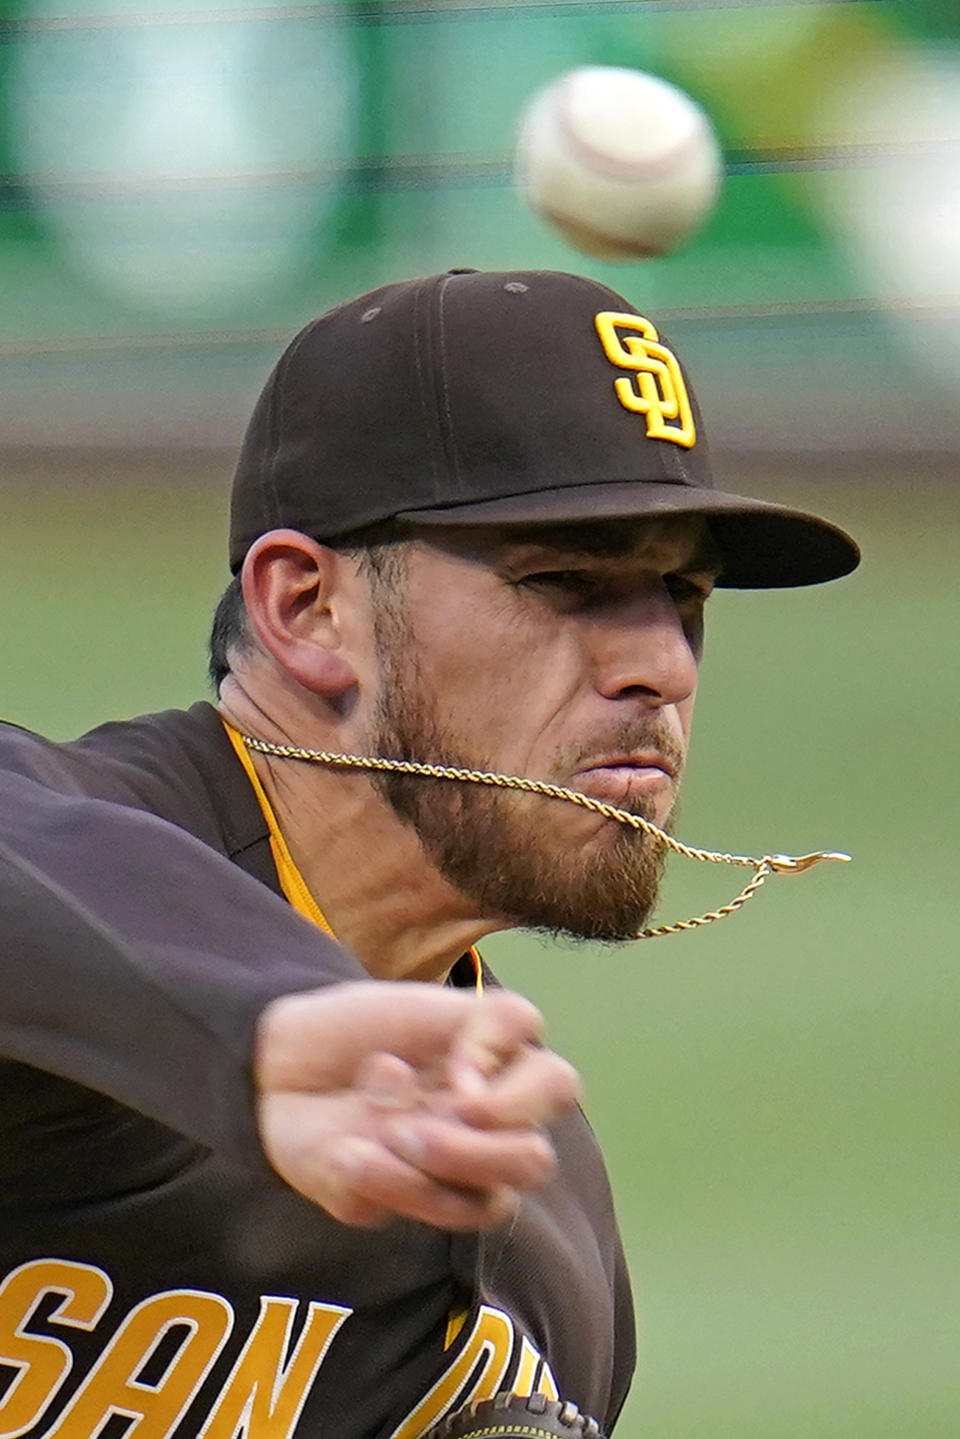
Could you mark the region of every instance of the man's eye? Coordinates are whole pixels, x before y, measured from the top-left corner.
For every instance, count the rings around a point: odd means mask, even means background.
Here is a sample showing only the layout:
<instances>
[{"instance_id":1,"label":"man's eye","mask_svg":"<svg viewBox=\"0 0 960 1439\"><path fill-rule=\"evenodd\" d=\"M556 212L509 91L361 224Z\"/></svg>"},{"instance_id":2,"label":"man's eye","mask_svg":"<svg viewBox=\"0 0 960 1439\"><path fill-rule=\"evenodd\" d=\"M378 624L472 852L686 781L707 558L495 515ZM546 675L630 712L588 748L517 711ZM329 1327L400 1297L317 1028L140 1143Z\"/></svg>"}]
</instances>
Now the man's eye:
<instances>
[{"instance_id":1,"label":"man's eye","mask_svg":"<svg viewBox=\"0 0 960 1439\"><path fill-rule=\"evenodd\" d=\"M709 597L709 590L701 584L696 582L681 574L669 574L664 577L664 584L668 591L677 603L690 603L703 604Z\"/></svg>"},{"instance_id":2,"label":"man's eye","mask_svg":"<svg viewBox=\"0 0 960 1439\"><path fill-rule=\"evenodd\" d=\"M588 572L575 570L557 570L553 571L537 572L523 578L522 584L557 589L567 593L580 595L589 593L597 589L597 578Z\"/></svg>"}]
</instances>

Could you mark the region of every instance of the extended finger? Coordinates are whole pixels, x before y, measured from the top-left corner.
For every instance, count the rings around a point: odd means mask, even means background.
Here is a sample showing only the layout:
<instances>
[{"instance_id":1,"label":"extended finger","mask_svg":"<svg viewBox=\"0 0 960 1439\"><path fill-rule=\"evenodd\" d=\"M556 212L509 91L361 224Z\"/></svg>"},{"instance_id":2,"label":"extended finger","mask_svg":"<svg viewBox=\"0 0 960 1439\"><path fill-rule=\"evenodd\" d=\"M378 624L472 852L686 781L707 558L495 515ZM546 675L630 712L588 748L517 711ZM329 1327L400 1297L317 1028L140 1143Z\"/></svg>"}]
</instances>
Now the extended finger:
<instances>
[{"instance_id":1,"label":"extended finger","mask_svg":"<svg viewBox=\"0 0 960 1439\"><path fill-rule=\"evenodd\" d=\"M422 1172L447 1185L479 1190L493 1190L500 1186L524 1191L541 1187L554 1173L556 1162L553 1147L546 1136L532 1129L475 1129L450 1117L405 1115L385 1122L381 1131L384 1142L399 1156Z\"/></svg>"},{"instance_id":2,"label":"extended finger","mask_svg":"<svg viewBox=\"0 0 960 1439\"><path fill-rule=\"evenodd\" d=\"M339 1191L328 1206L331 1213L349 1223L363 1222L351 1217L359 1206L375 1211L385 1212L449 1230L473 1231L489 1227L507 1216L516 1204L516 1195L506 1186L471 1191L441 1182L378 1142L359 1138L348 1138L334 1148L330 1156L330 1168L335 1185Z\"/></svg>"}]
</instances>

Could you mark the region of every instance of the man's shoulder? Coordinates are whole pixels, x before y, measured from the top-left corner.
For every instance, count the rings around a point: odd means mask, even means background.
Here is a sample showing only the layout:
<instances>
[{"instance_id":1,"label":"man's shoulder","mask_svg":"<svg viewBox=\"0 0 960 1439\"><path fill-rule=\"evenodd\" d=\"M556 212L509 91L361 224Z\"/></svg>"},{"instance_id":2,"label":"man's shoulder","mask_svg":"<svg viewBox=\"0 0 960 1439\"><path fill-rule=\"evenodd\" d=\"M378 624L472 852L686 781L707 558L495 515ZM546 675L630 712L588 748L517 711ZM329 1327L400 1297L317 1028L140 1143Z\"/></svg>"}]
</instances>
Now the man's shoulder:
<instances>
[{"instance_id":1,"label":"man's shoulder","mask_svg":"<svg viewBox=\"0 0 960 1439\"><path fill-rule=\"evenodd\" d=\"M232 831L257 827L260 817L247 782L214 707L201 701L187 710L173 710L105 723L72 742L56 743L12 724L0 724L0 769L12 771L62 793L92 797L153 813L186 829L218 850L229 852L237 836Z\"/></svg>"},{"instance_id":2,"label":"man's shoulder","mask_svg":"<svg viewBox=\"0 0 960 1439\"><path fill-rule=\"evenodd\" d=\"M0 723L0 767L60 788L104 798L117 797L105 792L121 785L125 770L130 780L138 770L156 768L161 761L176 762L211 741L214 730L220 726L212 706L200 702L189 710L173 710L105 723L74 740L57 742L10 722Z\"/></svg>"},{"instance_id":3,"label":"man's shoulder","mask_svg":"<svg viewBox=\"0 0 960 1439\"><path fill-rule=\"evenodd\" d=\"M99 776L74 753L74 745L56 742L23 727L9 722L1 722L0 727L0 770L37 782L60 793L71 795L89 795L100 798L108 797L101 792L105 784L105 776Z\"/></svg>"},{"instance_id":4,"label":"man's shoulder","mask_svg":"<svg viewBox=\"0 0 960 1439\"><path fill-rule=\"evenodd\" d=\"M58 747L70 760L94 773L122 776L134 784L137 776L182 773L194 778L231 751L220 719L213 705L199 701L187 710L172 709L128 719L105 722L77 739Z\"/></svg>"}]
</instances>

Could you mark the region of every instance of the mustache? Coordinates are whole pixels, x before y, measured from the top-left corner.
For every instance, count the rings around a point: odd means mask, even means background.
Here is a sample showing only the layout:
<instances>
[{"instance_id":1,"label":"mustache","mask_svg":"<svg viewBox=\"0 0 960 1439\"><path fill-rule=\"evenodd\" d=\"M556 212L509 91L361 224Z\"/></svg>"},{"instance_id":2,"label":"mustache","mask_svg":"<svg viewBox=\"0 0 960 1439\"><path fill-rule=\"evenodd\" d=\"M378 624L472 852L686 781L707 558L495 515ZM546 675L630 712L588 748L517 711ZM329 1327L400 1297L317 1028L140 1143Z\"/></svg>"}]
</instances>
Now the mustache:
<instances>
[{"instance_id":1,"label":"mustache","mask_svg":"<svg viewBox=\"0 0 960 1439\"><path fill-rule=\"evenodd\" d=\"M564 757L564 767L569 772L574 772L600 757L621 753L626 754L649 750L657 751L667 760L679 778L685 762L685 751L666 722L657 716L651 716L638 720L626 720L592 735L590 741L572 754Z\"/></svg>"}]
</instances>

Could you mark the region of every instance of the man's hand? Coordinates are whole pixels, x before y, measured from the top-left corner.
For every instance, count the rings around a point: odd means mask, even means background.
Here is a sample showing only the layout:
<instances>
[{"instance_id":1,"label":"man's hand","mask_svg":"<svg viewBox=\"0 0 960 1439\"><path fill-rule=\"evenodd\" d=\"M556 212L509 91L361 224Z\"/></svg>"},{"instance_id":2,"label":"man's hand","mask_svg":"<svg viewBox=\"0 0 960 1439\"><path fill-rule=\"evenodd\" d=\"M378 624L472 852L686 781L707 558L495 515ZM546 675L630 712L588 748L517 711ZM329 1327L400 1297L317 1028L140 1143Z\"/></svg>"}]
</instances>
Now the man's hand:
<instances>
[{"instance_id":1,"label":"man's hand","mask_svg":"<svg viewBox=\"0 0 960 1439\"><path fill-rule=\"evenodd\" d=\"M521 997L498 990L482 996L416 983L363 982L279 998L266 1007L258 1027L253 1073L260 1090L259 1121L262 1142L269 1161L285 1181L346 1224L373 1226L399 1215L447 1229L473 1230L494 1224L511 1212L519 1192L539 1187L552 1176L555 1154L541 1127L575 1104L579 1085L573 1068L557 1056L535 1045L543 1025L537 1009Z\"/></svg>"}]
</instances>

